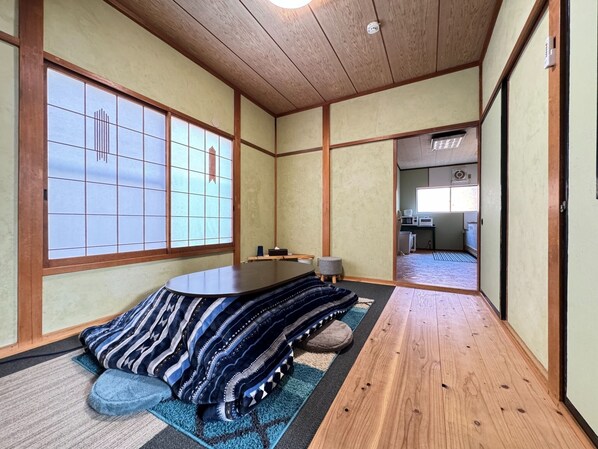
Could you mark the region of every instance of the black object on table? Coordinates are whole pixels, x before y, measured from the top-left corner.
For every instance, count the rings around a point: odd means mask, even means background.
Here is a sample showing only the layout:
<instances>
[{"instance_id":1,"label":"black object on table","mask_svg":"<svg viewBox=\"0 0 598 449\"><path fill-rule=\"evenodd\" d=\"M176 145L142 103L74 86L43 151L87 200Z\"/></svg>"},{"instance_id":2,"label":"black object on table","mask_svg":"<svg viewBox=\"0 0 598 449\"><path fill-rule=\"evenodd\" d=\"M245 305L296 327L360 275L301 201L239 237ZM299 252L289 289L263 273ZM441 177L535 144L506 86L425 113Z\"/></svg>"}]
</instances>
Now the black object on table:
<instances>
[{"instance_id":1,"label":"black object on table","mask_svg":"<svg viewBox=\"0 0 598 449\"><path fill-rule=\"evenodd\" d=\"M297 262L267 261L259 263L248 263L218 268L175 277L168 281L165 286L170 291L188 296L217 297L242 295L264 291L313 273L314 269L311 265Z\"/></svg>"},{"instance_id":2,"label":"black object on table","mask_svg":"<svg viewBox=\"0 0 598 449\"><path fill-rule=\"evenodd\" d=\"M432 250L435 250L435 229L436 229L435 225L431 226L406 225L402 225L401 227L401 231L409 231L415 233L417 236L417 231L424 231L428 230L432 232Z\"/></svg>"}]
</instances>

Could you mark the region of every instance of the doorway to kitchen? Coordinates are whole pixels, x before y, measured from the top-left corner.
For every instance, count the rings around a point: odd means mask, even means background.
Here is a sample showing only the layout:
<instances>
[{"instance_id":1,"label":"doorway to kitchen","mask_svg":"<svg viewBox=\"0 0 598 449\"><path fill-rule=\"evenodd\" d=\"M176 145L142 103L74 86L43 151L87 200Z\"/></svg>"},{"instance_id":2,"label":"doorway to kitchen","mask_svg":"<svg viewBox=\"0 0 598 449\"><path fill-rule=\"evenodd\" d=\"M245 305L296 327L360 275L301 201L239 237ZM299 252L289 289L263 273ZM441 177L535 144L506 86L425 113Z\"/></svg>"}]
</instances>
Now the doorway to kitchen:
<instances>
[{"instance_id":1,"label":"doorway to kitchen","mask_svg":"<svg viewBox=\"0 0 598 449\"><path fill-rule=\"evenodd\" d=\"M478 161L478 127L455 129L437 133L428 133L396 140L395 144L396 158L396 245L396 281L405 285L416 285L468 290L478 290L478 222L479 212Z\"/></svg>"}]
</instances>

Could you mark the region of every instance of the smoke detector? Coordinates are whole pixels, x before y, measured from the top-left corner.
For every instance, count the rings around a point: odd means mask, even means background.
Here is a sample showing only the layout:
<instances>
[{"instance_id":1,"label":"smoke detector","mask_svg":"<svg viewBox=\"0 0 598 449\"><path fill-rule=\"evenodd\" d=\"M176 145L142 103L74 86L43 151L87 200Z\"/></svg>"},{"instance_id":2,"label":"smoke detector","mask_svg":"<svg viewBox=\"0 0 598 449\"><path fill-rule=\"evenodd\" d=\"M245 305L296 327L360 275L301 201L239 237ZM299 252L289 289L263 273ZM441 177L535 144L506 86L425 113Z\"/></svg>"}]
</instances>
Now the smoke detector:
<instances>
[{"instance_id":1,"label":"smoke detector","mask_svg":"<svg viewBox=\"0 0 598 449\"><path fill-rule=\"evenodd\" d=\"M368 34L372 35L378 33L380 30L380 23L376 21L369 23L366 28Z\"/></svg>"}]
</instances>

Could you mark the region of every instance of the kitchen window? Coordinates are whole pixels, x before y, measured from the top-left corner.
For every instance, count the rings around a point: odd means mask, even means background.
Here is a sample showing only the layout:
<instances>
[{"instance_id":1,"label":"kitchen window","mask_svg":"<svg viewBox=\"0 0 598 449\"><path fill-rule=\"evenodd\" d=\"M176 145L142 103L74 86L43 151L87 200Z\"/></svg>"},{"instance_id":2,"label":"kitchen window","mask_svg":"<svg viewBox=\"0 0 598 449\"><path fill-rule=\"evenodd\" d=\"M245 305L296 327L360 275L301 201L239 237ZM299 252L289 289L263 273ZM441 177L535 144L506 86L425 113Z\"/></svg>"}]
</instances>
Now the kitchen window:
<instances>
[{"instance_id":1,"label":"kitchen window","mask_svg":"<svg viewBox=\"0 0 598 449\"><path fill-rule=\"evenodd\" d=\"M479 193L477 184L473 186L443 187L419 188L416 189L418 213L460 212L469 212L478 211L478 206L479 202L478 197Z\"/></svg>"}]
</instances>

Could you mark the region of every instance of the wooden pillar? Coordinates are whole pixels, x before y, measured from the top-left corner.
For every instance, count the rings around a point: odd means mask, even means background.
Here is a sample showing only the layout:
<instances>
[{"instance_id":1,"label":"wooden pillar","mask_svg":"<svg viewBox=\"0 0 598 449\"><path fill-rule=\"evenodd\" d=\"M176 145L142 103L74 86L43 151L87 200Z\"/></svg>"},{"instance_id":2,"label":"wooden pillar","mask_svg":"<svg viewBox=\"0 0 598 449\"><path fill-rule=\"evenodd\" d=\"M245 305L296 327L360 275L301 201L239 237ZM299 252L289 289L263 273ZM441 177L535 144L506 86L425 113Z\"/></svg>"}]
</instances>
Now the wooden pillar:
<instances>
[{"instance_id":1,"label":"wooden pillar","mask_svg":"<svg viewBox=\"0 0 598 449\"><path fill-rule=\"evenodd\" d=\"M322 256L330 256L330 105L324 105L322 109L323 115L322 160Z\"/></svg>"},{"instance_id":2,"label":"wooden pillar","mask_svg":"<svg viewBox=\"0 0 598 449\"><path fill-rule=\"evenodd\" d=\"M18 345L25 347L40 339L42 334L42 274L44 255L43 231L44 227L44 202L43 198L45 163L45 92L43 46L43 0L19 1L19 28L20 40L19 63L19 127L18 234Z\"/></svg>"},{"instance_id":3,"label":"wooden pillar","mask_svg":"<svg viewBox=\"0 0 598 449\"><path fill-rule=\"evenodd\" d=\"M241 182L241 96L239 92L235 90L234 97L234 129L233 152L233 177L234 181L233 186L234 209L233 220L233 233L234 251L233 264L239 264L241 260Z\"/></svg>"},{"instance_id":4,"label":"wooden pillar","mask_svg":"<svg viewBox=\"0 0 598 449\"><path fill-rule=\"evenodd\" d=\"M556 65L549 69L549 110L548 171L549 193L548 216L548 321L548 385L551 396L556 400L564 400L564 382L565 308L566 304L565 289L566 279L563 272L566 248L566 204L566 166L567 124L566 93L568 70L567 59L567 8L565 0L550 0L548 9L549 17L549 35L554 38L556 49Z\"/></svg>"}]
</instances>

